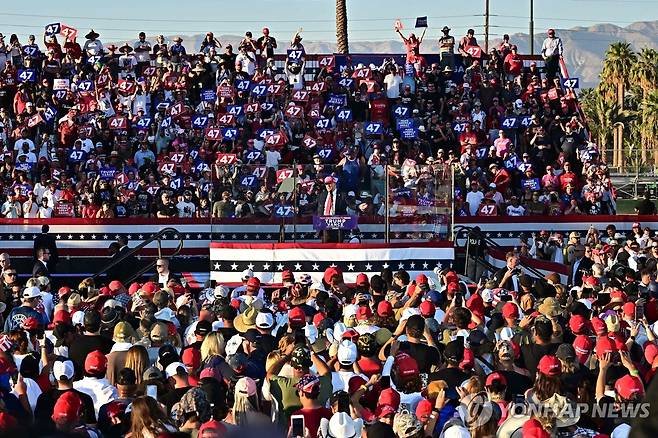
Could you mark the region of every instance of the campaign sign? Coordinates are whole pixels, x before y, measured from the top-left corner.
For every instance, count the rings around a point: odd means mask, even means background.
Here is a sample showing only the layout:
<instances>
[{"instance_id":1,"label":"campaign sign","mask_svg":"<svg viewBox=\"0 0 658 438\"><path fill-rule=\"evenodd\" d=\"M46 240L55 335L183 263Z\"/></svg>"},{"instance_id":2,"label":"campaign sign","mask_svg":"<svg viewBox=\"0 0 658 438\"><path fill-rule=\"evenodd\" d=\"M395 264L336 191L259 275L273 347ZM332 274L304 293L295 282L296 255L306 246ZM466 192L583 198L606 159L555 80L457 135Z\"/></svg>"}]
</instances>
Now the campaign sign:
<instances>
[{"instance_id":1,"label":"campaign sign","mask_svg":"<svg viewBox=\"0 0 658 438\"><path fill-rule=\"evenodd\" d=\"M396 129L399 131L406 129L413 128L414 126L414 120L412 119L396 119Z\"/></svg>"},{"instance_id":2,"label":"campaign sign","mask_svg":"<svg viewBox=\"0 0 658 438\"><path fill-rule=\"evenodd\" d=\"M61 28L61 24L59 23L52 23L45 26L45 32L44 32L46 36L52 36L60 33Z\"/></svg>"},{"instance_id":3,"label":"campaign sign","mask_svg":"<svg viewBox=\"0 0 658 438\"><path fill-rule=\"evenodd\" d=\"M236 140L238 136L238 129L236 128L224 127L225 128L221 128L222 136L223 140Z\"/></svg>"},{"instance_id":4,"label":"campaign sign","mask_svg":"<svg viewBox=\"0 0 658 438\"><path fill-rule=\"evenodd\" d=\"M259 181L257 176L252 174L253 175L247 175L243 176L240 180L240 185L250 188L253 188L257 186Z\"/></svg>"},{"instance_id":5,"label":"campaign sign","mask_svg":"<svg viewBox=\"0 0 658 438\"><path fill-rule=\"evenodd\" d=\"M507 116L509 117L505 117L501 118L500 125L501 129L516 129L518 126L519 120L517 117L511 116Z\"/></svg>"},{"instance_id":6,"label":"campaign sign","mask_svg":"<svg viewBox=\"0 0 658 438\"><path fill-rule=\"evenodd\" d=\"M519 119L519 124L524 127L528 127L531 123L532 117L529 115L523 115L525 116L520 116L516 117Z\"/></svg>"},{"instance_id":7,"label":"campaign sign","mask_svg":"<svg viewBox=\"0 0 658 438\"><path fill-rule=\"evenodd\" d=\"M206 90L201 90L200 95L202 101L209 102L213 102L216 100L217 96L216 92L213 90L208 89Z\"/></svg>"},{"instance_id":8,"label":"campaign sign","mask_svg":"<svg viewBox=\"0 0 658 438\"><path fill-rule=\"evenodd\" d=\"M455 131L457 133L461 133L465 131L465 128L468 123L466 122L453 122L452 127L454 132Z\"/></svg>"},{"instance_id":9,"label":"campaign sign","mask_svg":"<svg viewBox=\"0 0 658 438\"><path fill-rule=\"evenodd\" d=\"M364 126L364 131L366 135L381 135L383 131L383 124L378 122L367 122Z\"/></svg>"},{"instance_id":10,"label":"campaign sign","mask_svg":"<svg viewBox=\"0 0 658 438\"><path fill-rule=\"evenodd\" d=\"M321 216L313 215L313 228L315 231L330 230L350 230L356 228L358 225L357 217L355 216L340 215L328 216Z\"/></svg>"},{"instance_id":11,"label":"campaign sign","mask_svg":"<svg viewBox=\"0 0 658 438\"><path fill-rule=\"evenodd\" d=\"M287 218L295 216L294 215L294 211L293 206L289 205L276 204L273 209L273 213L275 217L283 218Z\"/></svg>"},{"instance_id":12,"label":"campaign sign","mask_svg":"<svg viewBox=\"0 0 658 438\"><path fill-rule=\"evenodd\" d=\"M146 129L150 128L152 122L152 118L148 117L143 117L137 121L136 125L138 129Z\"/></svg>"},{"instance_id":13,"label":"campaign sign","mask_svg":"<svg viewBox=\"0 0 658 438\"><path fill-rule=\"evenodd\" d=\"M418 134L418 130L414 127L409 127L411 128L407 128L400 130L400 137L404 139L413 139L417 138Z\"/></svg>"},{"instance_id":14,"label":"campaign sign","mask_svg":"<svg viewBox=\"0 0 658 438\"><path fill-rule=\"evenodd\" d=\"M540 190L540 182L538 178L532 178L530 179L523 179L522 182L522 186L525 190L526 189L533 191L537 191Z\"/></svg>"},{"instance_id":15,"label":"campaign sign","mask_svg":"<svg viewBox=\"0 0 658 438\"><path fill-rule=\"evenodd\" d=\"M340 85L346 88L352 88L354 84L354 79L350 78L343 78L337 83Z\"/></svg>"},{"instance_id":16,"label":"campaign sign","mask_svg":"<svg viewBox=\"0 0 658 438\"><path fill-rule=\"evenodd\" d=\"M394 108L393 112L396 118L407 118L411 116L411 112L409 108L409 107L401 105L396 105Z\"/></svg>"},{"instance_id":17,"label":"campaign sign","mask_svg":"<svg viewBox=\"0 0 658 438\"><path fill-rule=\"evenodd\" d=\"M345 95L340 95L330 94L327 100L327 105L333 106L337 106L341 107L346 106L347 102L347 96Z\"/></svg>"},{"instance_id":18,"label":"campaign sign","mask_svg":"<svg viewBox=\"0 0 658 438\"><path fill-rule=\"evenodd\" d=\"M44 111L43 116L45 120L49 122L53 120L56 116L57 114L57 110L53 107L49 105L48 105Z\"/></svg>"},{"instance_id":19,"label":"campaign sign","mask_svg":"<svg viewBox=\"0 0 658 438\"><path fill-rule=\"evenodd\" d=\"M204 129L207 127L208 123L208 115L198 114L192 117L192 127L195 129Z\"/></svg>"},{"instance_id":20,"label":"campaign sign","mask_svg":"<svg viewBox=\"0 0 658 438\"><path fill-rule=\"evenodd\" d=\"M352 110L348 108L340 108L336 113L336 119L341 122L347 122L352 121Z\"/></svg>"},{"instance_id":21,"label":"campaign sign","mask_svg":"<svg viewBox=\"0 0 658 438\"><path fill-rule=\"evenodd\" d=\"M114 180L116 171L117 170L113 167L101 167L99 170L99 174L102 180Z\"/></svg>"},{"instance_id":22,"label":"campaign sign","mask_svg":"<svg viewBox=\"0 0 658 438\"><path fill-rule=\"evenodd\" d=\"M288 49L287 52L287 56L288 62L295 63L300 63L304 55L304 50L298 49Z\"/></svg>"},{"instance_id":23,"label":"campaign sign","mask_svg":"<svg viewBox=\"0 0 658 438\"><path fill-rule=\"evenodd\" d=\"M568 88L575 89L579 88L579 78L563 78L562 81L562 85L564 88Z\"/></svg>"},{"instance_id":24,"label":"campaign sign","mask_svg":"<svg viewBox=\"0 0 658 438\"><path fill-rule=\"evenodd\" d=\"M53 90L68 90L69 88L69 79L54 79L53 82Z\"/></svg>"},{"instance_id":25,"label":"campaign sign","mask_svg":"<svg viewBox=\"0 0 658 438\"><path fill-rule=\"evenodd\" d=\"M245 152L245 160L250 161L254 161L259 160L262 156L262 152L256 149L251 149Z\"/></svg>"},{"instance_id":26,"label":"campaign sign","mask_svg":"<svg viewBox=\"0 0 658 438\"><path fill-rule=\"evenodd\" d=\"M18 80L21 82L35 82L36 80L36 74L34 69L19 69L18 72Z\"/></svg>"},{"instance_id":27,"label":"campaign sign","mask_svg":"<svg viewBox=\"0 0 658 438\"><path fill-rule=\"evenodd\" d=\"M428 23L427 16L422 16L424 17L417 17L416 20L415 28L426 28L428 27Z\"/></svg>"}]
</instances>

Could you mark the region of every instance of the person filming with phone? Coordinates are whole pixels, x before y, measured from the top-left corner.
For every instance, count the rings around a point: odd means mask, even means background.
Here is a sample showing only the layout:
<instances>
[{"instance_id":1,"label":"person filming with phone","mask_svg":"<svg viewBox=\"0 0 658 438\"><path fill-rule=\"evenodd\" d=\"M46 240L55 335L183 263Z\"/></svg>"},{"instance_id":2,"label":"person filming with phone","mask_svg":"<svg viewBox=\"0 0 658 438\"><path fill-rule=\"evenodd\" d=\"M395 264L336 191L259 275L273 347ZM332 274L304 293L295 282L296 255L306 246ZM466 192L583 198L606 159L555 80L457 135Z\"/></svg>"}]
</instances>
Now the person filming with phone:
<instances>
[{"instance_id":1,"label":"person filming with phone","mask_svg":"<svg viewBox=\"0 0 658 438\"><path fill-rule=\"evenodd\" d=\"M506 255L506 266L496 272L493 278L498 287L513 291L520 292L520 276L522 272L522 268L520 265L520 258L513 252L508 252Z\"/></svg>"}]
</instances>

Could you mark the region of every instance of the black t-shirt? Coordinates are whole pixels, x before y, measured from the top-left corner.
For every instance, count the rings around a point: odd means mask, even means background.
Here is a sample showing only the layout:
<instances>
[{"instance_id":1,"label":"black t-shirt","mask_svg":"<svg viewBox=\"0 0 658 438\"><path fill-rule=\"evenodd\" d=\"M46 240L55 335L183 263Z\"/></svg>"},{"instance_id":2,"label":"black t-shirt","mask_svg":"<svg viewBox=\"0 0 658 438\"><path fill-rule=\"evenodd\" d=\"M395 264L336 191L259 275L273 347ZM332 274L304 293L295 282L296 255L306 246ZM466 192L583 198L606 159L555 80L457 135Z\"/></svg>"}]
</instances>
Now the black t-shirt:
<instances>
[{"instance_id":1,"label":"black t-shirt","mask_svg":"<svg viewBox=\"0 0 658 438\"><path fill-rule=\"evenodd\" d=\"M193 387L191 386L181 388L175 388L165 394L160 398L160 402L164 404L167 408L167 414L171 413L171 411L174 405L179 402L185 393Z\"/></svg>"},{"instance_id":2,"label":"black t-shirt","mask_svg":"<svg viewBox=\"0 0 658 438\"><path fill-rule=\"evenodd\" d=\"M470 377L468 374L464 373L461 369L457 368L445 368L430 375L430 381L444 380L448 384L449 388L454 390Z\"/></svg>"},{"instance_id":3,"label":"black t-shirt","mask_svg":"<svg viewBox=\"0 0 658 438\"><path fill-rule=\"evenodd\" d=\"M380 421L378 421L366 428L367 438L396 438L397 436L393 430L392 426L388 424L384 423Z\"/></svg>"},{"instance_id":4,"label":"black t-shirt","mask_svg":"<svg viewBox=\"0 0 658 438\"><path fill-rule=\"evenodd\" d=\"M69 357L75 365L75 377L80 378L83 376L85 359L90 353L96 350L100 350L105 355L109 354L114 343L111 339L106 338L99 335L84 335L78 337L69 348Z\"/></svg>"},{"instance_id":5,"label":"black t-shirt","mask_svg":"<svg viewBox=\"0 0 658 438\"><path fill-rule=\"evenodd\" d=\"M176 207L173 203L170 203L166 205L161 205L158 209L158 213L161 215L168 217L176 217L178 212L177 208Z\"/></svg>"},{"instance_id":6,"label":"black t-shirt","mask_svg":"<svg viewBox=\"0 0 658 438\"><path fill-rule=\"evenodd\" d=\"M69 391L75 392L80 398L82 402L82 412L81 417L86 424L96 424L96 419L95 412L92 398L86 393L73 389L64 390L56 389L52 389L51 391L45 392L38 396L34 414L35 416L35 423L39 429L49 429L55 426L51 418L56 401L65 393Z\"/></svg>"},{"instance_id":7,"label":"black t-shirt","mask_svg":"<svg viewBox=\"0 0 658 438\"><path fill-rule=\"evenodd\" d=\"M423 344L404 341L400 343L399 351L407 353L417 361L420 373L429 373L433 365L437 366L437 367L441 365L441 353L434 347ZM385 354L388 355L390 351L390 344L385 350Z\"/></svg>"},{"instance_id":8,"label":"black t-shirt","mask_svg":"<svg viewBox=\"0 0 658 438\"><path fill-rule=\"evenodd\" d=\"M534 376L537 370L538 363L544 355L554 355L559 345L559 344L540 345L535 343L521 346L521 356L526 369Z\"/></svg>"},{"instance_id":9,"label":"black t-shirt","mask_svg":"<svg viewBox=\"0 0 658 438\"><path fill-rule=\"evenodd\" d=\"M514 371L504 370L496 370L506 378L507 382L507 387L505 399L509 401L513 401L515 395L523 395L529 389L533 386L533 382L528 376L518 373Z\"/></svg>"}]
</instances>

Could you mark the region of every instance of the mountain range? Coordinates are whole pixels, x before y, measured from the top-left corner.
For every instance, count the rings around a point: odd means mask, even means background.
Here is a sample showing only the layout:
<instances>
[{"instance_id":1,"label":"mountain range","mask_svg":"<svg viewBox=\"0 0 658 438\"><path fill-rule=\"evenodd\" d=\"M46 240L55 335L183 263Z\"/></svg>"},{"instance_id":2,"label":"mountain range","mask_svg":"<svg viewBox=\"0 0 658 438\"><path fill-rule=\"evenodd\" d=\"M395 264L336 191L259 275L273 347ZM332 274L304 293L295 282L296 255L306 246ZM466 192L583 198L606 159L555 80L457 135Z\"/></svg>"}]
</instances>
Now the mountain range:
<instances>
[{"instance_id":1,"label":"mountain range","mask_svg":"<svg viewBox=\"0 0 658 438\"><path fill-rule=\"evenodd\" d=\"M556 29L557 35L563 40L564 56L570 76L580 78L581 87L592 87L598 83L605 51L611 43L618 41L629 41L637 52L644 47L658 48L658 21L644 21L633 23L624 27L605 23L584 27L574 27L567 29ZM350 42L350 53L404 53L404 47L400 40L388 41L358 41ZM335 49L335 42L317 41L304 39L305 50L309 53L333 53ZM519 47L519 53L526 54L530 52L529 43L530 39L527 33L510 33L510 41ZM205 34L182 35L185 47L198 49ZM235 35L221 35L217 38L224 44L232 43L235 50L242 37ZM546 33L536 33L534 39L535 54L539 52L543 41L546 37ZM425 39L421 52L436 50L436 45L432 46L429 39ZM279 53L289 44L279 39ZM500 39L491 39L490 44L499 44ZM462 35L454 35L457 40ZM170 41L175 35L166 38ZM123 42L115 42L118 46ZM483 45L481 37L479 43Z\"/></svg>"}]
</instances>

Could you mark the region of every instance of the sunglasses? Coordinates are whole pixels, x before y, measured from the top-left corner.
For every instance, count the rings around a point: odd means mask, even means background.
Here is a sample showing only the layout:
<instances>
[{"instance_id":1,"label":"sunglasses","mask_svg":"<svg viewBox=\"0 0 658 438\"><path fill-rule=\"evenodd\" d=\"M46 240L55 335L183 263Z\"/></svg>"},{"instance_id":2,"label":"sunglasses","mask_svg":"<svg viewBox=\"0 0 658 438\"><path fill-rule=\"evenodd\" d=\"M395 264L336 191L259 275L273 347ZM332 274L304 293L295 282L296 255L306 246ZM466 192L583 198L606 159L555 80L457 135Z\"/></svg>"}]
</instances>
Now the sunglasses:
<instances>
[{"instance_id":1,"label":"sunglasses","mask_svg":"<svg viewBox=\"0 0 658 438\"><path fill-rule=\"evenodd\" d=\"M164 267L164 265L157 265L155 266L159 268Z\"/></svg>"},{"instance_id":2,"label":"sunglasses","mask_svg":"<svg viewBox=\"0 0 658 438\"><path fill-rule=\"evenodd\" d=\"M5 275L9 276L13 276L13 277L17 276L17 273L13 272L6 272Z\"/></svg>"}]
</instances>

